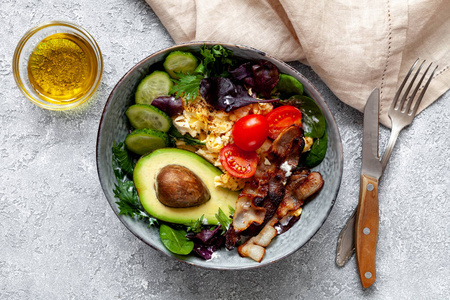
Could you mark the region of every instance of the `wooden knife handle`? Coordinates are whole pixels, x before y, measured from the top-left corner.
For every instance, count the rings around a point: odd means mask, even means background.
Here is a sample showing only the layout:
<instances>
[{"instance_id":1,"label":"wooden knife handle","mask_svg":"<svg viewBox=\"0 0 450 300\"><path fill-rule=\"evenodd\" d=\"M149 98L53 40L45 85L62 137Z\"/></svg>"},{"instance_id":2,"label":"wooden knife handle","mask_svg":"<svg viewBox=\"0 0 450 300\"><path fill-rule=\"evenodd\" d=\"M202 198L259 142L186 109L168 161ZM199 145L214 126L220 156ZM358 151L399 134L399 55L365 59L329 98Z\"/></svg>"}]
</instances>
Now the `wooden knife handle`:
<instances>
[{"instance_id":1,"label":"wooden knife handle","mask_svg":"<svg viewBox=\"0 0 450 300\"><path fill-rule=\"evenodd\" d=\"M361 175L360 186L359 204L358 209L355 226L355 249L357 262L361 283L364 289L370 286L374 283L376 277L375 268L376 249L378 232L379 220L378 184L378 180L374 178L365 175Z\"/></svg>"}]
</instances>

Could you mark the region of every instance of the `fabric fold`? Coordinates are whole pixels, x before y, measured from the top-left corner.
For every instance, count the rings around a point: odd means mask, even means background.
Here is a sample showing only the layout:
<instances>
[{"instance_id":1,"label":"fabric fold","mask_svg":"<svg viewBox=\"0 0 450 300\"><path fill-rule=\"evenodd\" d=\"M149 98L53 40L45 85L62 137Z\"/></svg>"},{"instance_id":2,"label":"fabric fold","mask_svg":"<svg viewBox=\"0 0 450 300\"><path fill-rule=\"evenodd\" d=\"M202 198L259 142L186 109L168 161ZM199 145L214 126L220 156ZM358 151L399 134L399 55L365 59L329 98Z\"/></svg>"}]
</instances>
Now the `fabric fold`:
<instances>
[{"instance_id":1,"label":"fabric fold","mask_svg":"<svg viewBox=\"0 0 450 300\"><path fill-rule=\"evenodd\" d=\"M195 41L213 41L246 45L268 53L285 61L299 61L310 66L340 100L362 112L366 101L372 89L379 86L381 94L380 122L390 128L390 121L387 112L398 86L414 61L419 58L435 62L439 67L419 109L421 111L437 99L450 88L450 72L448 66L450 59L450 6L446 0L420 0L415 1L385 0L381 1L359 0L312 1L302 0L250 0L246 1L230 0L224 1L194 0L146 0L157 15L176 43Z\"/></svg>"}]
</instances>

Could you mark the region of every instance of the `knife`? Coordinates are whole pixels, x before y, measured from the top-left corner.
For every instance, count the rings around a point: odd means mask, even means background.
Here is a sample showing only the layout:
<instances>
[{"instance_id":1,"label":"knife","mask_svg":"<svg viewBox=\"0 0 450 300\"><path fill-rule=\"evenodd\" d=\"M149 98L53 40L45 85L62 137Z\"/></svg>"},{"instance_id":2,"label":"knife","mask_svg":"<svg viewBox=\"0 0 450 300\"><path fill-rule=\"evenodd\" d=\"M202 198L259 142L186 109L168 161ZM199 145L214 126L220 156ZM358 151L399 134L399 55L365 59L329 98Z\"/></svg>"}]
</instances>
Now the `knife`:
<instances>
[{"instance_id":1,"label":"knife","mask_svg":"<svg viewBox=\"0 0 450 300\"><path fill-rule=\"evenodd\" d=\"M376 278L375 264L379 219L378 192L378 182L382 173L382 166L379 158L378 149L379 127L379 89L375 88L367 100L364 110L364 121L362 149L362 163L360 179L360 185L359 202L355 222L355 247L356 257L360 280L363 288L370 287L374 282Z\"/></svg>"},{"instance_id":2,"label":"knife","mask_svg":"<svg viewBox=\"0 0 450 300\"><path fill-rule=\"evenodd\" d=\"M357 213L358 205L354 210L352 214L347 221L345 225L342 229L339 235L337 243L336 256L336 264L340 267L344 266L353 255L355 252L355 221Z\"/></svg>"}]
</instances>

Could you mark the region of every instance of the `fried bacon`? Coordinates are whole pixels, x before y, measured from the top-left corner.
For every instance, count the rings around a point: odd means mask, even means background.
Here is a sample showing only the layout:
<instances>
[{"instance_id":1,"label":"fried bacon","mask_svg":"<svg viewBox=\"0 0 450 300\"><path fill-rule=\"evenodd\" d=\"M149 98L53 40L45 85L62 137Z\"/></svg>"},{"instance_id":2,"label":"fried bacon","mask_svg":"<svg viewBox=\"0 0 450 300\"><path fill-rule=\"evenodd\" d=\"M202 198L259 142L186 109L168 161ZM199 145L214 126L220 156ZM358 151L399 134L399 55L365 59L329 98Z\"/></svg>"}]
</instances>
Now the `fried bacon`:
<instances>
[{"instance_id":1,"label":"fried bacon","mask_svg":"<svg viewBox=\"0 0 450 300\"><path fill-rule=\"evenodd\" d=\"M273 238L279 234L275 227L279 223L288 223L290 219L299 215L302 206L305 200L317 192L322 188L324 182L320 173L316 172L310 172L306 169L305 169L292 175L289 179L284 197L277 210L275 215L268 221L258 235L252 237L239 247L238 250L239 254L244 257L249 257L258 262L261 261L265 253L265 248L269 245Z\"/></svg>"},{"instance_id":2,"label":"fried bacon","mask_svg":"<svg viewBox=\"0 0 450 300\"><path fill-rule=\"evenodd\" d=\"M226 248L232 249L243 233L252 235L256 235L273 216L281 203L285 194L286 175L298 165L299 158L304 146L303 131L299 126L290 126L281 132L278 138L274 140L273 144L267 153L261 156L255 174L250 182L245 185L238 198L232 224L227 232L226 239Z\"/></svg>"},{"instance_id":3,"label":"fried bacon","mask_svg":"<svg viewBox=\"0 0 450 300\"><path fill-rule=\"evenodd\" d=\"M264 256L266 248L275 236L285 231L299 218L304 201L322 188L324 182L320 173L311 171L305 168L296 169L304 146L303 131L299 126L290 126L282 131L278 138L274 140L269 151L261 156L254 176L244 187L237 200L233 221L226 234L226 247L231 250L242 236L252 236L238 248L238 253L244 257L249 257L260 262Z\"/></svg>"}]
</instances>

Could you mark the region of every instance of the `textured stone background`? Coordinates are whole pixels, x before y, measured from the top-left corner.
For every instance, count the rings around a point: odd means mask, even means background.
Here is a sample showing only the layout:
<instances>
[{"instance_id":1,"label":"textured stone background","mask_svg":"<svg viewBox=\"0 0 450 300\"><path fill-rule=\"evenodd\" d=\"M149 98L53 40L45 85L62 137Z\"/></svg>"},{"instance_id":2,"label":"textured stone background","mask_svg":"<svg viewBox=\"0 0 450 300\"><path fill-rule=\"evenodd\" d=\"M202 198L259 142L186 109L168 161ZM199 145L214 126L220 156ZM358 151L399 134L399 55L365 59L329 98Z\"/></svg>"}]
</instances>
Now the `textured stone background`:
<instances>
[{"instance_id":1,"label":"textured stone background","mask_svg":"<svg viewBox=\"0 0 450 300\"><path fill-rule=\"evenodd\" d=\"M0 272L0 299L307 299L352 299L365 297L371 299L448 299L450 291L449 235L450 161L449 157L450 99L449 92L418 116L412 126L402 132L380 185L380 228L377 262L378 278L374 286L365 291L361 290L354 257L344 268L338 268L334 262L337 235L357 203L361 158L362 114L338 101L312 70L300 64L293 65L319 87L336 118L342 137L345 159L342 186L334 208L324 225L308 244L285 260L263 268L247 271L232 272L201 269L181 263L160 254L141 242L125 228L113 213L102 192L96 173L95 146L98 122L109 92L125 72L145 56L174 44L156 16L143 0L64 1L20 0L2 0L0 4L1 33L0 54ZM67 112L52 112L41 109L28 102L15 85L11 64L15 46L24 33L31 27L50 20L64 20L80 24L95 37L102 50L105 64L101 86L92 100L78 109ZM387 129L381 128L381 147L386 144L389 134Z\"/></svg>"}]
</instances>

